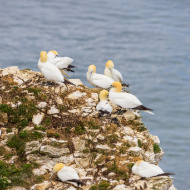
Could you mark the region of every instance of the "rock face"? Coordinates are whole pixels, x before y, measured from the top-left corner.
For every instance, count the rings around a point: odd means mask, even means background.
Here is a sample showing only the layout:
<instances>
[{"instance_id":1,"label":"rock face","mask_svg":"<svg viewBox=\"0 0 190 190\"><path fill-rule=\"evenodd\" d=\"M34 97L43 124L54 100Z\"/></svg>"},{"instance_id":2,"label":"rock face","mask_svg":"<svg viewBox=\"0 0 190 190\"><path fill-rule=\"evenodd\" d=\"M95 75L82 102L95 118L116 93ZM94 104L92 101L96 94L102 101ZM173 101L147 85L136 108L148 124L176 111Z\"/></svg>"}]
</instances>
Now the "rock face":
<instances>
[{"instance_id":1,"label":"rock face","mask_svg":"<svg viewBox=\"0 0 190 190\"><path fill-rule=\"evenodd\" d=\"M0 183L0 187L12 189L29 189L42 190L77 189L70 184L59 182L54 178L49 180L53 166L57 163L61 162L68 166L75 168L79 175L81 180L86 184L81 187L85 190L108 189L122 190L145 189L173 190L175 189L170 178L162 178L159 180L140 180L140 177L132 174L131 170L133 163L142 158L146 161L156 164L162 159L164 152L159 146L159 138L150 134L148 130L142 122L141 118L129 111L119 116L114 108L112 115L100 117L95 108L98 102L99 89L90 89L82 85L81 81L77 79L72 79L72 83L79 85L65 88L50 86L43 86L42 84L45 80L40 73L27 70L20 71L17 67L11 67L0 71L0 124L1 128L0 155L1 159L0 163L0 167L4 167L5 173L4 181ZM15 181L15 176L19 176L19 180ZM11 173L12 169L16 172Z\"/></svg>"}]
</instances>

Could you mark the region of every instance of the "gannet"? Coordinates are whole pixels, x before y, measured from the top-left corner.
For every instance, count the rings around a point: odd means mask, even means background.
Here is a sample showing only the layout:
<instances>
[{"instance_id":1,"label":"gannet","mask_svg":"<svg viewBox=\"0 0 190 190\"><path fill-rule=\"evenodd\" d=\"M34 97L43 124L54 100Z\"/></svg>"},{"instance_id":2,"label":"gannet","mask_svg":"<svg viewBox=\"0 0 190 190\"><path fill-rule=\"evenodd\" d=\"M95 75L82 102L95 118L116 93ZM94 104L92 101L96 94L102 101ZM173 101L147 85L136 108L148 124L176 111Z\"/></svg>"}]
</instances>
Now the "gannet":
<instances>
[{"instance_id":1,"label":"gannet","mask_svg":"<svg viewBox=\"0 0 190 190\"><path fill-rule=\"evenodd\" d=\"M87 79L89 83L96 87L105 89L109 88L114 81L113 79L107 76L100 74L95 73L96 71L96 66L94 65L90 65L88 68L88 72L86 73Z\"/></svg>"},{"instance_id":2,"label":"gannet","mask_svg":"<svg viewBox=\"0 0 190 190\"><path fill-rule=\"evenodd\" d=\"M77 66L71 65L70 65L74 60L72 58L68 57L59 57L59 55L57 51L53 50L52 50L48 52L48 60L50 60L50 62L56 66L60 69L61 69L62 73L65 75L69 76L65 71L65 70L68 71L73 72L75 71L71 69Z\"/></svg>"},{"instance_id":3,"label":"gannet","mask_svg":"<svg viewBox=\"0 0 190 190\"><path fill-rule=\"evenodd\" d=\"M132 168L132 172L135 174L140 176L144 178L158 177L163 176L175 175L176 174L168 173L164 173L164 172L160 167L153 164L151 164L142 160L140 160L136 162Z\"/></svg>"},{"instance_id":4,"label":"gannet","mask_svg":"<svg viewBox=\"0 0 190 190\"><path fill-rule=\"evenodd\" d=\"M70 84L74 85L74 84L67 80L65 80L59 69L54 65L49 62L48 59L47 52L43 51L40 54L40 58L38 62L38 66L40 70L44 76L47 80L52 80L56 82L61 82L66 84Z\"/></svg>"},{"instance_id":5,"label":"gannet","mask_svg":"<svg viewBox=\"0 0 190 190\"><path fill-rule=\"evenodd\" d=\"M142 105L142 104L139 99L135 96L129 93L125 92L121 92L122 86L120 82L116 81L112 83L112 86L109 92L109 100L114 104L122 108L128 109L139 110L140 110L153 114L151 111L153 111L153 110Z\"/></svg>"},{"instance_id":6,"label":"gannet","mask_svg":"<svg viewBox=\"0 0 190 190\"><path fill-rule=\"evenodd\" d=\"M60 163L56 164L53 168L53 172L49 179L50 179L56 172L58 177L61 181L65 182L69 182L75 185L77 184L79 187L79 185L83 185L84 183L79 180L79 177L77 173L74 168L68 167L63 164L63 163Z\"/></svg>"},{"instance_id":7,"label":"gannet","mask_svg":"<svg viewBox=\"0 0 190 190\"><path fill-rule=\"evenodd\" d=\"M102 114L106 113L110 114L111 113L113 109L111 105L109 103L107 99L107 97L109 93L107 90L102 90L99 95L100 101L97 105L96 108L96 110L101 112Z\"/></svg>"},{"instance_id":8,"label":"gannet","mask_svg":"<svg viewBox=\"0 0 190 190\"><path fill-rule=\"evenodd\" d=\"M123 83L123 78L121 74L118 70L114 69L114 63L110 60L109 59L106 63L105 67L104 74L105 75L109 77L113 78L114 81L117 81L123 84L121 85L123 86L129 87L129 84L127 84Z\"/></svg>"}]
</instances>

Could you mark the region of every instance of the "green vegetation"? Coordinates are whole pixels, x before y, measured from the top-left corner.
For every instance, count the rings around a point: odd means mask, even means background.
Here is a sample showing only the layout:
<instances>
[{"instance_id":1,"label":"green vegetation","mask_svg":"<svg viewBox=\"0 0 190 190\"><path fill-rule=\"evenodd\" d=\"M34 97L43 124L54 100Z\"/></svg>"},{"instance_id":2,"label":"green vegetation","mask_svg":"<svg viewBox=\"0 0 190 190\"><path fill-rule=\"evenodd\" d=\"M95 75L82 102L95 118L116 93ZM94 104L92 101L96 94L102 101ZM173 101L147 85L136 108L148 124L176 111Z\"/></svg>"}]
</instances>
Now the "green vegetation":
<instances>
[{"instance_id":1,"label":"green vegetation","mask_svg":"<svg viewBox=\"0 0 190 190\"><path fill-rule=\"evenodd\" d=\"M90 188L90 190L107 190L110 186L109 182L104 180L100 181L100 183L95 185Z\"/></svg>"},{"instance_id":2,"label":"green vegetation","mask_svg":"<svg viewBox=\"0 0 190 190\"><path fill-rule=\"evenodd\" d=\"M138 141L138 147L142 148L143 144L139 138Z\"/></svg>"},{"instance_id":3,"label":"green vegetation","mask_svg":"<svg viewBox=\"0 0 190 190\"><path fill-rule=\"evenodd\" d=\"M132 166L133 168L134 163L131 163L126 166L129 168L130 172L132 171Z\"/></svg>"},{"instance_id":4,"label":"green vegetation","mask_svg":"<svg viewBox=\"0 0 190 190\"><path fill-rule=\"evenodd\" d=\"M39 93L40 95L41 89L39 88L30 87L26 89L29 91L27 92L34 93L34 94L36 97Z\"/></svg>"},{"instance_id":5,"label":"green vegetation","mask_svg":"<svg viewBox=\"0 0 190 190\"><path fill-rule=\"evenodd\" d=\"M51 132L47 132L47 137L59 138L61 136L57 133Z\"/></svg>"},{"instance_id":6,"label":"green vegetation","mask_svg":"<svg viewBox=\"0 0 190 190\"><path fill-rule=\"evenodd\" d=\"M35 126L35 130L46 131L46 128L42 126L39 126L35 125L34 128Z\"/></svg>"},{"instance_id":7,"label":"green vegetation","mask_svg":"<svg viewBox=\"0 0 190 190\"><path fill-rule=\"evenodd\" d=\"M88 125L90 129L100 129L100 125L95 122L92 120L85 122L87 123L87 127Z\"/></svg>"},{"instance_id":8,"label":"green vegetation","mask_svg":"<svg viewBox=\"0 0 190 190\"><path fill-rule=\"evenodd\" d=\"M20 186L29 187L30 179L30 178L34 178L33 174L32 173L32 169L36 167L36 165L34 164L28 164L24 163L17 167L14 165L8 164L2 161L0 161L0 190L6 189L7 187L14 186Z\"/></svg>"},{"instance_id":9,"label":"green vegetation","mask_svg":"<svg viewBox=\"0 0 190 190\"><path fill-rule=\"evenodd\" d=\"M80 135L85 134L86 130L85 131L84 123L83 122L79 122L79 124L75 126L75 130L74 133L78 135Z\"/></svg>"},{"instance_id":10,"label":"green vegetation","mask_svg":"<svg viewBox=\"0 0 190 190\"><path fill-rule=\"evenodd\" d=\"M160 153L161 151L161 149L158 144L155 144L153 145L154 153Z\"/></svg>"},{"instance_id":11,"label":"green vegetation","mask_svg":"<svg viewBox=\"0 0 190 190\"><path fill-rule=\"evenodd\" d=\"M108 167L108 172L114 172L116 175L116 180L124 179L128 179L128 174L127 174L125 169L123 167L122 169L118 167L115 161L113 161L115 162L111 165L106 166Z\"/></svg>"},{"instance_id":12,"label":"green vegetation","mask_svg":"<svg viewBox=\"0 0 190 190\"><path fill-rule=\"evenodd\" d=\"M19 107L13 108L9 105L5 104L1 104L0 107L0 111L1 111L8 114L8 122L12 123L16 123L18 128L21 127L21 129L28 125L28 123L32 121L33 115L36 113L37 109L35 105L36 104L30 103L28 104L21 104Z\"/></svg>"}]
</instances>

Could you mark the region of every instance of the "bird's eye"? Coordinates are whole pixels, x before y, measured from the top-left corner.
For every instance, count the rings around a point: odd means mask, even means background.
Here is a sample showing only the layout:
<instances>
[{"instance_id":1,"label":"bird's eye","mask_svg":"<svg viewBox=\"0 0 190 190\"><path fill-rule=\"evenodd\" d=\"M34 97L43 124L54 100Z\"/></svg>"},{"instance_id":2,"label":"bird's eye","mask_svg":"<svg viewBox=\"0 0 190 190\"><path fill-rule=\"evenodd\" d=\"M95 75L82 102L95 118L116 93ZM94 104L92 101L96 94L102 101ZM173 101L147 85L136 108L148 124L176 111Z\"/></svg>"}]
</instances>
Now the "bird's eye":
<instances>
[{"instance_id":1,"label":"bird's eye","mask_svg":"<svg viewBox=\"0 0 190 190\"><path fill-rule=\"evenodd\" d=\"M58 55L55 55L55 57L58 57Z\"/></svg>"}]
</instances>

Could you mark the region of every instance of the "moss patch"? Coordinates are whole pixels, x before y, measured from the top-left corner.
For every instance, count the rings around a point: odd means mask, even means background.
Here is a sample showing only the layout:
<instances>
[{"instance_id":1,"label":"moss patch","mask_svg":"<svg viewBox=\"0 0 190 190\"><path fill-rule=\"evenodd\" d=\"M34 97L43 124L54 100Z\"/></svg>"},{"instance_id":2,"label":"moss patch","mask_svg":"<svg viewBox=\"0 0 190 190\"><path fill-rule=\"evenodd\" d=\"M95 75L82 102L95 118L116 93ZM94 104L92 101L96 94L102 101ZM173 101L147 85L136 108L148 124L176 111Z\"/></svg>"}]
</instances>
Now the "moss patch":
<instances>
[{"instance_id":1,"label":"moss patch","mask_svg":"<svg viewBox=\"0 0 190 190\"><path fill-rule=\"evenodd\" d=\"M110 186L109 182L104 180L101 180L100 183L95 185L90 188L90 190L107 190Z\"/></svg>"}]
</instances>

